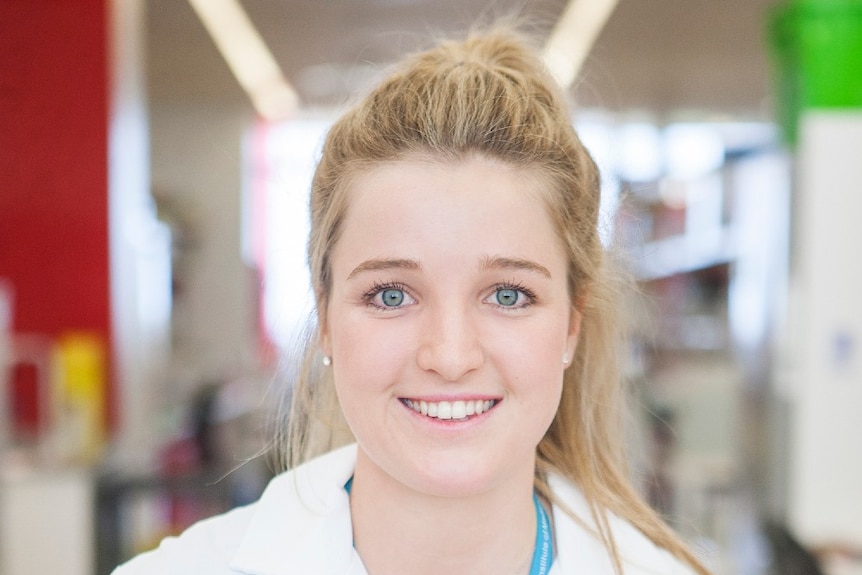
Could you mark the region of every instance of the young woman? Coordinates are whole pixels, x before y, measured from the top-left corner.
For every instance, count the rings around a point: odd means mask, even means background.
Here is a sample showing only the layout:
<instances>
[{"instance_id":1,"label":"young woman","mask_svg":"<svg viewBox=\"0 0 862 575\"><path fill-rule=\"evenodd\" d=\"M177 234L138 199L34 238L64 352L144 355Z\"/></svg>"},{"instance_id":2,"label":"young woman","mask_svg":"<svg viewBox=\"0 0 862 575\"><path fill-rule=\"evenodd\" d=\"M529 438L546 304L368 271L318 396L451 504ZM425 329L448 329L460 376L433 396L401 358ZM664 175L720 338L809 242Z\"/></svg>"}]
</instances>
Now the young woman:
<instances>
[{"instance_id":1,"label":"young woman","mask_svg":"<svg viewBox=\"0 0 862 575\"><path fill-rule=\"evenodd\" d=\"M292 470L275 478L258 503L201 523L115 571L118 575L188 573L423 575L433 573L634 575L708 573L631 488L625 470L621 428L621 391L613 294L598 232L599 178L595 165L574 132L561 95L526 42L510 31L493 31L437 46L410 59L334 125L327 138L312 186L309 261L317 302L318 326L294 389L286 440Z\"/></svg>"}]
</instances>

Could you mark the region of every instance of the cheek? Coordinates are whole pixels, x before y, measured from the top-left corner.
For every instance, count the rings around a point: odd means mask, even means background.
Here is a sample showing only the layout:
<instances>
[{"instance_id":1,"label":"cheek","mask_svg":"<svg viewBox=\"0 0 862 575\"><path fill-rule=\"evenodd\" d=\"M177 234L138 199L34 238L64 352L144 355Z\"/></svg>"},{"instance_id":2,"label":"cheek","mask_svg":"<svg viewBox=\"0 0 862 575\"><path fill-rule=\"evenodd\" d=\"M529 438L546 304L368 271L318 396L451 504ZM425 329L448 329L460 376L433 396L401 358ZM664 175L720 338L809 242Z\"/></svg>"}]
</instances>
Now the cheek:
<instances>
[{"instance_id":1,"label":"cheek","mask_svg":"<svg viewBox=\"0 0 862 575\"><path fill-rule=\"evenodd\" d=\"M546 324L543 329L522 329L514 336L496 342L493 353L495 359L494 363L512 398L532 414L530 426L535 428L540 437L544 434L557 412L563 387L564 366L562 361L565 339L565 329L549 329Z\"/></svg>"},{"instance_id":2,"label":"cheek","mask_svg":"<svg viewBox=\"0 0 862 575\"><path fill-rule=\"evenodd\" d=\"M406 342L411 341L409 335L398 329L392 321L352 317L348 313L331 332L332 351L335 362L333 366L339 395L350 394L366 389L386 387L403 367L409 356Z\"/></svg>"},{"instance_id":3,"label":"cheek","mask_svg":"<svg viewBox=\"0 0 862 575\"><path fill-rule=\"evenodd\" d=\"M494 337L489 339L493 347L495 356L499 358L514 369L526 372L531 370L548 374L561 373L563 366L562 360L565 352L568 332L565 322L556 322L539 322L525 323L512 329L496 332Z\"/></svg>"}]
</instances>

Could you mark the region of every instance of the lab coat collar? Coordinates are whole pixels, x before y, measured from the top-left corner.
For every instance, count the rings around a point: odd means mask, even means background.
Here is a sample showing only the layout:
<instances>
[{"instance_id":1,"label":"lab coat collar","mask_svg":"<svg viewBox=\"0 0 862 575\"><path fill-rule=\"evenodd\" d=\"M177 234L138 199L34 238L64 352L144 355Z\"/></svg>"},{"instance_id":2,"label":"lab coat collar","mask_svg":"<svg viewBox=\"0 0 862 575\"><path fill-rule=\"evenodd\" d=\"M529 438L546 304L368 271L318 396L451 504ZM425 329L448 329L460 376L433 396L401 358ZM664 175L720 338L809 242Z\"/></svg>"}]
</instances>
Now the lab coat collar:
<instances>
[{"instance_id":1,"label":"lab coat collar","mask_svg":"<svg viewBox=\"0 0 862 575\"><path fill-rule=\"evenodd\" d=\"M348 495L343 487L355 470L357 448L354 443L304 464L293 471L274 478L263 493L231 564L231 568L247 575L285 575L296 573L336 573L348 575L368 575L354 549ZM572 485L561 478L552 476L550 482L552 488L582 520L584 525L580 525L555 505L553 511L557 548L552 573L569 573L574 565L596 574L613 573L602 546L594 534L595 527L582 494ZM570 557L571 549L577 549L577 557ZM583 530L587 524L591 533Z\"/></svg>"},{"instance_id":2,"label":"lab coat collar","mask_svg":"<svg viewBox=\"0 0 862 575\"><path fill-rule=\"evenodd\" d=\"M368 575L354 547L348 495L344 486L355 470L357 445L349 445L307 463L272 480L262 495L231 564L231 569L247 575L293 575L297 573L337 573L341 575ZM586 573L593 575L614 575L612 561L601 541L587 501L580 489L564 478L551 474L548 486L578 519L572 517L555 504L552 509L557 552L551 574ZM635 575L651 575L675 573L691 573L627 522L610 514L610 527L628 573Z\"/></svg>"},{"instance_id":3,"label":"lab coat collar","mask_svg":"<svg viewBox=\"0 0 862 575\"><path fill-rule=\"evenodd\" d=\"M348 575L367 575L354 548L348 496L343 487L354 472L357 446L350 445L318 458L274 479L263 493L246 532L231 563L231 568L248 575L284 575L296 573L342 573Z\"/></svg>"},{"instance_id":4,"label":"lab coat collar","mask_svg":"<svg viewBox=\"0 0 862 575\"><path fill-rule=\"evenodd\" d=\"M552 510L554 525L554 532L557 548L557 554L554 560L552 574L561 573L589 573L593 575L613 575L613 570L607 552L598 535L598 531L589 509L589 505L581 492L570 482L555 474L550 474L548 480L551 490L578 519L575 519L558 506L554 504Z\"/></svg>"},{"instance_id":5,"label":"lab coat collar","mask_svg":"<svg viewBox=\"0 0 862 575\"><path fill-rule=\"evenodd\" d=\"M615 571L612 558L599 535L599 530L588 502L582 491L575 485L561 476L553 474L549 476L549 487L575 517L570 515L557 505L553 506L555 536L559 551L554 562L552 574L587 573L594 575L614 575ZM613 513L607 512L608 526L612 534L626 575L694 575L694 573L629 523Z\"/></svg>"}]
</instances>

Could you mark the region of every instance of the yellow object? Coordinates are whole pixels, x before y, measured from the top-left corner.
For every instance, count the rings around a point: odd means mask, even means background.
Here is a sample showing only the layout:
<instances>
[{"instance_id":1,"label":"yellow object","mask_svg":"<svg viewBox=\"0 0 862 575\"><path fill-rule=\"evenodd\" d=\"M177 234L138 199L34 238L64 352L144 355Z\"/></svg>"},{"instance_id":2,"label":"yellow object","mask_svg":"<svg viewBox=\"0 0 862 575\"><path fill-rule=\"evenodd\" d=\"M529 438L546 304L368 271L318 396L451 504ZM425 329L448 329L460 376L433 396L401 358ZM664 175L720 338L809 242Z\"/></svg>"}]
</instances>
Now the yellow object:
<instances>
[{"instance_id":1,"label":"yellow object","mask_svg":"<svg viewBox=\"0 0 862 575\"><path fill-rule=\"evenodd\" d=\"M90 332L69 332L62 335L58 341L56 362L59 387L59 429L66 452L73 460L84 463L93 463L101 456L106 437L105 426L106 394L106 347L102 335Z\"/></svg>"}]
</instances>

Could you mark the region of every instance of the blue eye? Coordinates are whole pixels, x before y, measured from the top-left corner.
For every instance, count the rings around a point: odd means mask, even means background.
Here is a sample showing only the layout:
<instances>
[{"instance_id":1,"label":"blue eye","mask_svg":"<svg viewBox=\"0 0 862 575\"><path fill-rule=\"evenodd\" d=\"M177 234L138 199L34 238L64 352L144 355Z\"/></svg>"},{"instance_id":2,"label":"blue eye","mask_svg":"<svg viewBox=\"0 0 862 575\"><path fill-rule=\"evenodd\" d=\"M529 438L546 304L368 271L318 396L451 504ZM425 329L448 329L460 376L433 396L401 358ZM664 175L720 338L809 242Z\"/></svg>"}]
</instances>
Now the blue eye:
<instances>
[{"instance_id":1,"label":"blue eye","mask_svg":"<svg viewBox=\"0 0 862 575\"><path fill-rule=\"evenodd\" d=\"M375 283L363 296L364 303L369 306L380 311L398 311L417 303L410 293L408 289L399 282L390 282L385 284Z\"/></svg>"},{"instance_id":2,"label":"blue eye","mask_svg":"<svg viewBox=\"0 0 862 575\"><path fill-rule=\"evenodd\" d=\"M496 290L496 300L499 305L506 307L514 306L518 301L519 297L519 293L517 290L509 288L505 288Z\"/></svg>"},{"instance_id":3,"label":"blue eye","mask_svg":"<svg viewBox=\"0 0 862 575\"><path fill-rule=\"evenodd\" d=\"M380 297L383 304L388 307L396 307L400 305L404 302L405 296L404 291L399 289L386 289L380 292Z\"/></svg>"},{"instance_id":4,"label":"blue eye","mask_svg":"<svg viewBox=\"0 0 862 575\"><path fill-rule=\"evenodd\" d=\"M537 302L536 294L527 287L519 283L511 282L506 282L494 286L493 291L483 301L496 307L501 310L510 311L518 311L523 310L531 306Z\"/></svg>"}]
</instances>

